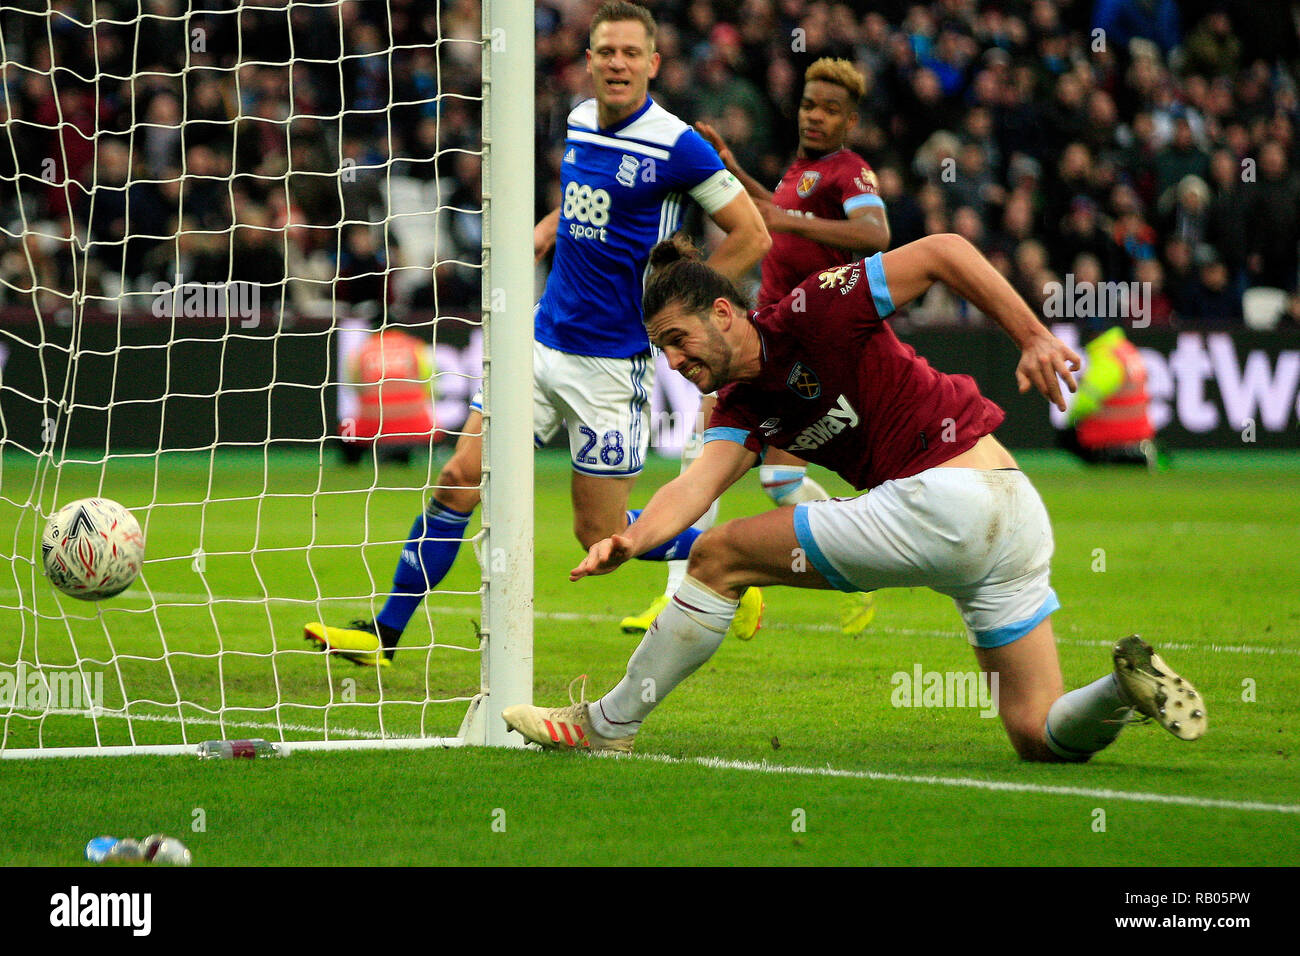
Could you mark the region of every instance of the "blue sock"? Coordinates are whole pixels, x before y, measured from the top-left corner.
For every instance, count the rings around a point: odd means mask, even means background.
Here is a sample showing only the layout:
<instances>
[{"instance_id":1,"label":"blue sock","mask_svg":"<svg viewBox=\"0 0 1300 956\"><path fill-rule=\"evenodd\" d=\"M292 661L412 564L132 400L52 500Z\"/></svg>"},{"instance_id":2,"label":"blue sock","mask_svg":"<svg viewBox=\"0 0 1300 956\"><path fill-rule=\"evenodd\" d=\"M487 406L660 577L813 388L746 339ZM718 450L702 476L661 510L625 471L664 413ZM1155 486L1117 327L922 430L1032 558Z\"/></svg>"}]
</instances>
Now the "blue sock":
<instances>
[{"instance_id":1,"label":"blue sock","mask_svg":"<svg viewBox=\"0 0 1300 956\"><path fill-rule=\"evenodd\" d=\"M702 532L694 528L690 527L668 541L638 556L639 560L656 561L663 561L679 559L684 559L689 555L692 545ZM627 511L629 525L639 518L642 509L636 509Z\"/></svg>"},{"instance_id":2,"label":"blue sock","mask_svg":"<svg viewBox=\"0 0 1300 956\"><path fill-rule=\"evenodd\" d=\"M463 539L463 535L471 515L447 507L431 498L427 510L415 519L407 544L403 548L394 576L392 591L376 620L378 624L400 633L404 630L426 593L439 584L453 564Z\"/></svg>"}]
</instances>

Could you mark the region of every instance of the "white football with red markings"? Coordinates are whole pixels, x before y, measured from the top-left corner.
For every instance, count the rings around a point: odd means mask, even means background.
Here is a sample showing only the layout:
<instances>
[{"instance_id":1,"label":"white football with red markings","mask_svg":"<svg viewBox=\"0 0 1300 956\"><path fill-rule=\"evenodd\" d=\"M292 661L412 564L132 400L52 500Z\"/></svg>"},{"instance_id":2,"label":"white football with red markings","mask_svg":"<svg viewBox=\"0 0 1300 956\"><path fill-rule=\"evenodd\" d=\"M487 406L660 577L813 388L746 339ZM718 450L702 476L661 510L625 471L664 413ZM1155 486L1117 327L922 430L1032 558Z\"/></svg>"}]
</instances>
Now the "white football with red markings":
<instances>
[{"instance_id":1,"label":"white football with red markings","mask_svg":"<svg viewBox=\"0 0 1300 956\"><path fill-rule=\"evenodd\" d=\"M48 519L42 537L42 563L46 577L63 593L82 600L97 601L115 596L130 586L139 575L144 555L144 537L134 516L117 502L103 498L85 498L66 504Z\"/></svg>"}]
</instances>

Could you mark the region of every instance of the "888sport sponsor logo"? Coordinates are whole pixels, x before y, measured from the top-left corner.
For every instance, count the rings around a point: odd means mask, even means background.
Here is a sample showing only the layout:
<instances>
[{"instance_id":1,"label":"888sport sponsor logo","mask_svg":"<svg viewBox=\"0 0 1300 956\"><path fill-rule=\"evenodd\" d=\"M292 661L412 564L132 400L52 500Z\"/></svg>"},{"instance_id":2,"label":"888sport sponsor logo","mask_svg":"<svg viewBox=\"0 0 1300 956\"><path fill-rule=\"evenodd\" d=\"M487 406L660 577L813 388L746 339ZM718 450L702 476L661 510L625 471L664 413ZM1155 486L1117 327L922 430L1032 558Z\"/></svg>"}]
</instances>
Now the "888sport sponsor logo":
<instances>
[{"instance_id":1,"label":"888sport sponsor logo","mask_svg":"<svg viewBox=\"0 0 1300 956\"><path fill-rule=\"evenodd\" d=\"M594 188L571 180L565 187L562 215L569 223L569 235L576 239L596 239L602 242L607 241L606 229L610 216L611 195L603 188Z\"/></svg>"}]
</instances>

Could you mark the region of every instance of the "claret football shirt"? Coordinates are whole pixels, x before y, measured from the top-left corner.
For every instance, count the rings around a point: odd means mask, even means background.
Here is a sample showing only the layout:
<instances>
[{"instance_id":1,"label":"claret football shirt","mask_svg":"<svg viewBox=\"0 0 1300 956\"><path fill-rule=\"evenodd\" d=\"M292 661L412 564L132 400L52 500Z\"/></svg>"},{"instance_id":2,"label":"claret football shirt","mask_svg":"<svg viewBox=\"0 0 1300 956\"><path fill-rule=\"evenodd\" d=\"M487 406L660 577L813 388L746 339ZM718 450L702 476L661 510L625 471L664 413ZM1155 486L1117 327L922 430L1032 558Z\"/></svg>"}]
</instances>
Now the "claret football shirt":
<instances>
[{"instance_id":1,"label":"claret football shirt","mask_svg":"<svg viewBox=\"0 0 1300 956\"><path fill-rule=\"evenodd\" d=\"M773 203L789 215L808 216L833 220L845 220L849 214L861 208L874 206L884 208L884 203L878 194L876 176L864 159L845 147L817 158L797 158L787 170L773 195ZM762 282L757 302L760 308L777 302L812 273L843 264L851 254L843 249L822 244L790 232L772 231L772 246L763 262Z\"/></svg>"},{"instance_id":2,"label":"claret football shirt","mask_svg":"<svg viewBox=\"0 0 1300 956\"><path fill-rule=\"evenodd\" d=\"M762 341L762 366L757 380L729 384L719 391L717 405L703 440L735 440L759 455L770 444L833 470L860 490L919 473L961 454L1000 425L1006 416L996 404L981 395L971 376L945 374L934 369L909 346L901 342L883 319L895 310L880 254L810 276L779 302L750 314Z\"/></svg>"}]
</instances>

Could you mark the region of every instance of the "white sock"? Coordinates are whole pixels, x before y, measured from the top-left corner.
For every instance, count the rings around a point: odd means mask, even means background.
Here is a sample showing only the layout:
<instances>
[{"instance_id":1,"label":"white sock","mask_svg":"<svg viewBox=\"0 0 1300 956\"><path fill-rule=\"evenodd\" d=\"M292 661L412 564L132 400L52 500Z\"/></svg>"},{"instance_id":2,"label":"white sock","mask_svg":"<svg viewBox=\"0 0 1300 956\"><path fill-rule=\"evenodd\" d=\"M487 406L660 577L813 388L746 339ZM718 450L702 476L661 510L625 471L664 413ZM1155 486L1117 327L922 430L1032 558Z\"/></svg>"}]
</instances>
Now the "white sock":
<instances>
[{"instance_id":1,"label":"white sock","mask_svg":"<svg viewBox=\"0 0 1300 956\"><path fill-rule=\"evenodd\" d=\"M1129 706L1124 697L1118 681L1113 673L1065 694L1053 703L1047 716L1045 737L1048 747L1059 756L1071 760L1083 760L1112 743L1122 730Z\"/></svg>"},{"instance_id":2,"label":"white sock","mask_svg":"<svg viewBox=\"0 0 1300 956\"><path fill-rule=\"evenodd\" d=\"M817 482L806 475L807 468L803 466L778 465L774 466L762 465L760 469L760 479L763 489L776 505L792 505L812 501L829 499L829 495Z\"/></svg>"},{"instance_id":3,"label":"white sock","mask_svg":"<svg viewBox=\"0 0 1300 956\"><path fill-rule=\"evenodd\" d=\"M626 674L612 691L588 707L593 729L603 737L618 738L635 734L645 718L668 693L712 656L721 643L734 617L738 602L726 599L688 575L667 607L654 621L629 661Z\"/></svg>"},{"instance_id":4,"label":"white sock","mask_svg":"<svg viewBox=\"0 0 1300 956\"><path fill-rule=\"evenodd\" d=\"M685 578L689 562L687 558L667 561L667 582L664 594L670 598L679 589Z\"/></svg>"}]
</instances>

